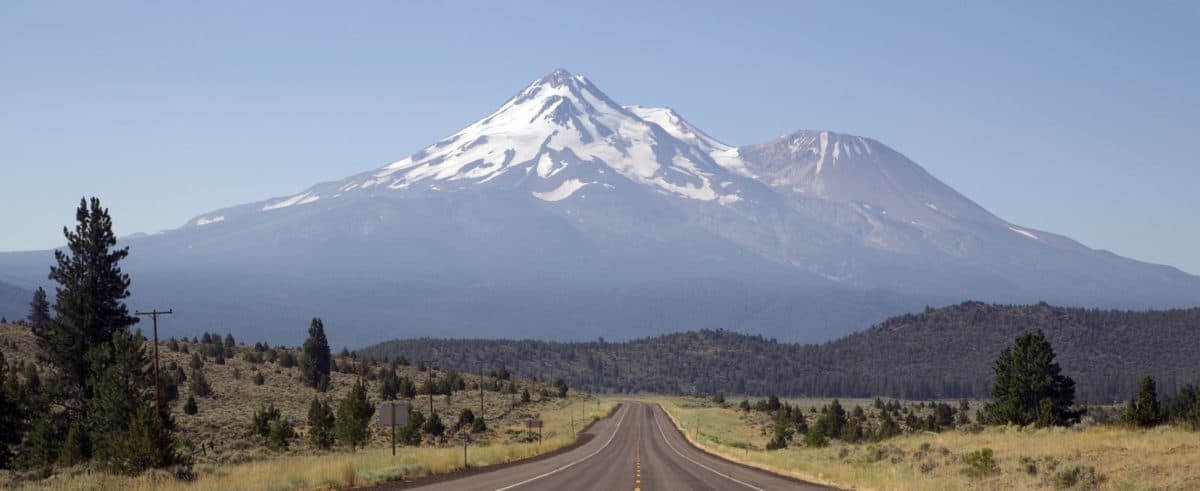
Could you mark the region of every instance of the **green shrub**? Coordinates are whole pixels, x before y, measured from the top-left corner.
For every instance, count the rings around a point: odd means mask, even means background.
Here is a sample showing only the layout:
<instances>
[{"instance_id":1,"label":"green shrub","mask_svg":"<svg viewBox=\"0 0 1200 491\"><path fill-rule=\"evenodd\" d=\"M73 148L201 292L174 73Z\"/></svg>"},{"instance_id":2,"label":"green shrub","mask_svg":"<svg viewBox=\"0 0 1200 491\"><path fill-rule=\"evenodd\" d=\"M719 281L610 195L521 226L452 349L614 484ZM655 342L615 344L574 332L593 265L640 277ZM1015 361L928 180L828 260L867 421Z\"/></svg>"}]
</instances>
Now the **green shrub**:
<instances>
[{"instance_id":1,"label":"green shrub","mask_svg":"<svg viewBox=\"0 0 1200 491\"><path fill-rule=\"evenodd\" d=\"M962 461L968 466L963 472L970 477L975 478L980 478L999 473L999 468L995 459L993 450L989 448L984 448L979 450L967 453L962 457Z\"/></svg>"},{"instance_id":2,"label":"green shrub","mask_svg":"<svg viewBox=\"0 0 1200 491\"><path fill-rule=\"evenodd\" d=\"M1070 488L1087 489L1093 489L1099 486L1106 479L1103 475L1096 472L1093 466L1075 463L1062 466L1051 478L1051 483L1056 487L1062 489Z\"/></svg>"}]
</instances>

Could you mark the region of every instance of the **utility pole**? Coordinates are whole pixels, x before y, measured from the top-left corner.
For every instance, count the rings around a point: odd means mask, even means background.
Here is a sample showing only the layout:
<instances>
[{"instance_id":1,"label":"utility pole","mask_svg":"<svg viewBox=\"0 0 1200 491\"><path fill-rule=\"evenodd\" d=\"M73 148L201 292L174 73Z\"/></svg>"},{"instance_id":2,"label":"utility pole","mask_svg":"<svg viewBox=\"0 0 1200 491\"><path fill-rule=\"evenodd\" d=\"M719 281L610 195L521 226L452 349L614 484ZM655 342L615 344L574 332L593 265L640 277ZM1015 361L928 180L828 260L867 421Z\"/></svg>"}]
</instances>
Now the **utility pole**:
<instances>
[{"instance_id":1,"label":"utility pole","mask_svg":"<svg viewBox=\"0 0 1200 491\"><path fill-rule=\"evenodd\" d=\"M479 381L480 393L480 410L479 417L483 418L484 412L484 371L483 364L480 364L480 377Z\"/></svg>"},{"instance_id":2,"label":"utility pole","mask_svg":"<svg viewBox=\"0 0 1200 491\"><path fill-rule=\"evenodd\" d=\"M431 418L434 412L433 399L433 394L435 387L433 381L434 380L433 363L432 361L424 361L427 367L428 371L428 386L429 390L428 394L429 398L430 416Z\"/></svg>"},{"instance_id":3,"label":"utility pole","mask_svg":"<svg viewBox=\"0 0 1200 491\"><path fill-rule=\"evenodd\" d=\"M135 311L135 315L140 316L148 316L152 317L153 329L154 363L155 389L155 398L157 414L157 418L161 419L162 415L161 402L161 382L159 372L159 363L157 325L157 320L159 315L169 315L173 314L173 308L162 312L156 309L149 312Z\"/></svg>"}]
</instances>

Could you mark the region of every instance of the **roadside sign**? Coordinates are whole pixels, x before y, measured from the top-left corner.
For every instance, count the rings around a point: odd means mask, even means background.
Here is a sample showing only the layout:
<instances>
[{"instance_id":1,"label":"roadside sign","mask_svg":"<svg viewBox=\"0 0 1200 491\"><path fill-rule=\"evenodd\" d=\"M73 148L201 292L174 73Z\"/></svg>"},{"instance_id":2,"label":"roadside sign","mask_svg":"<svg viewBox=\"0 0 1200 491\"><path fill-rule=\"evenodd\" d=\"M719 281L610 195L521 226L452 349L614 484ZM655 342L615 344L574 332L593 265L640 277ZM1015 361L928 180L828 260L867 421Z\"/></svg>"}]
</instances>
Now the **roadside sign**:
<instances>
[{"instance_id":1,"label":"roadside sign","mask_svg":"<svg viewBox=\"0 0 1200 491\"><path fill-rule=\"evenodd\" d=\"M528 428L541 428L544 426L544 422L541 420L535 420L531 419L526 422Z\"/></svg>"},{"instance_id":2,"label":"roadside sign","mask_svg":"<svg viewBox=\"0 0 1200 491\"><path fill-rule=\"evenodd\" d=\"M408 403L391 401L379 403L376 409L378 417L377 423L379 427L388 428L397 426L402 427L407 426L408 422L409 408Z\"/></svg>"}]
</instances>

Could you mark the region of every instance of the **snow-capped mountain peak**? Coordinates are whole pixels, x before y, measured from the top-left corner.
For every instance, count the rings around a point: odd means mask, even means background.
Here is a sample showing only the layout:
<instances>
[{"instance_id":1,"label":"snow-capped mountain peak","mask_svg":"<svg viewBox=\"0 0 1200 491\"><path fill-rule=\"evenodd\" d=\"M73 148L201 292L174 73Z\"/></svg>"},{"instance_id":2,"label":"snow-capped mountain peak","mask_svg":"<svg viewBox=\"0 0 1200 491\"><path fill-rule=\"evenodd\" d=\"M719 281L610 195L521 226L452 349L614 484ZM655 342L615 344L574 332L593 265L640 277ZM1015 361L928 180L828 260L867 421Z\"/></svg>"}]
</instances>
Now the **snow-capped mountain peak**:
<instances>
[{"instance_id":1,"label":"snow-capped mountain peak","mask_svg":"<svg viewBox=\"0 0 1200 491\"><path fill-rule=\"evenodd\" d=\"M734 189L726 190L714 184L716 177L738 168L735 150L693 128L672 112L663 118L656 112L648 120L613 101L584 76L558 69L534 81L490 115L411 156L374 171L350 178L330 192L312 190L265 205L263 211L316 201L328 195L372 189L400 190L416 187L433 190L447 189L437 182L446 181L457 185L484 184L510 173L535 176L548 182L533 182L530 194L538 199L555 189L561 189L568 178L587 184L620 185L605 171L610 169L623 178L683 198L727 204L740 200ZM555 202L570 196L557 192ZM580 189L582 185L570 185L567 189ZM571 166L576 170L559 175Z\"/></svg>"}]
</instances>

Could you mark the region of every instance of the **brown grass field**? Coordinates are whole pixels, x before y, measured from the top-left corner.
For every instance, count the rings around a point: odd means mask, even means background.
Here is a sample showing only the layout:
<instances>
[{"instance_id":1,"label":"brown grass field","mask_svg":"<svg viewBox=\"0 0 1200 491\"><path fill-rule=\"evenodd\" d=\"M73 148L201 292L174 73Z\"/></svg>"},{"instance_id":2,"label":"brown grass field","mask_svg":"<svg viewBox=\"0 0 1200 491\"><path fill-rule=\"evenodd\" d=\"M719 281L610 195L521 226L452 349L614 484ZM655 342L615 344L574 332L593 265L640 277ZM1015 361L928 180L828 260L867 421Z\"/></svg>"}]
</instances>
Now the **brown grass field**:
<instances>
[{"instance_id":1,"label":"brown grass field","mask_svg":"<svg viewBox=\"0 0 1200 491\"><path fill-rule=\"evenodd\" d=\"M1200 433L1165 426L1148 430L1084 423L1071 428L1040 429L1012 427L988 427L979 432L957 431L911 433L877 443L851 444L835 442L824 448L803 448L798 440L788 448L775 451L763 450L770 436L768 419L760 413L745 413L735 407L736 402L721 407L704 399L650 396L645 399L661 403L692 442L712 453L747 464L804 479L845 488L869 490L1047 489L1200 490ZM986 448L992 449L996 468L980 477L968 476L967 454ZM828 400L790 400L806 409L825 404ZM868 400L842 400L844 407L871 406Z\"/></svg>"}]
</instances>

